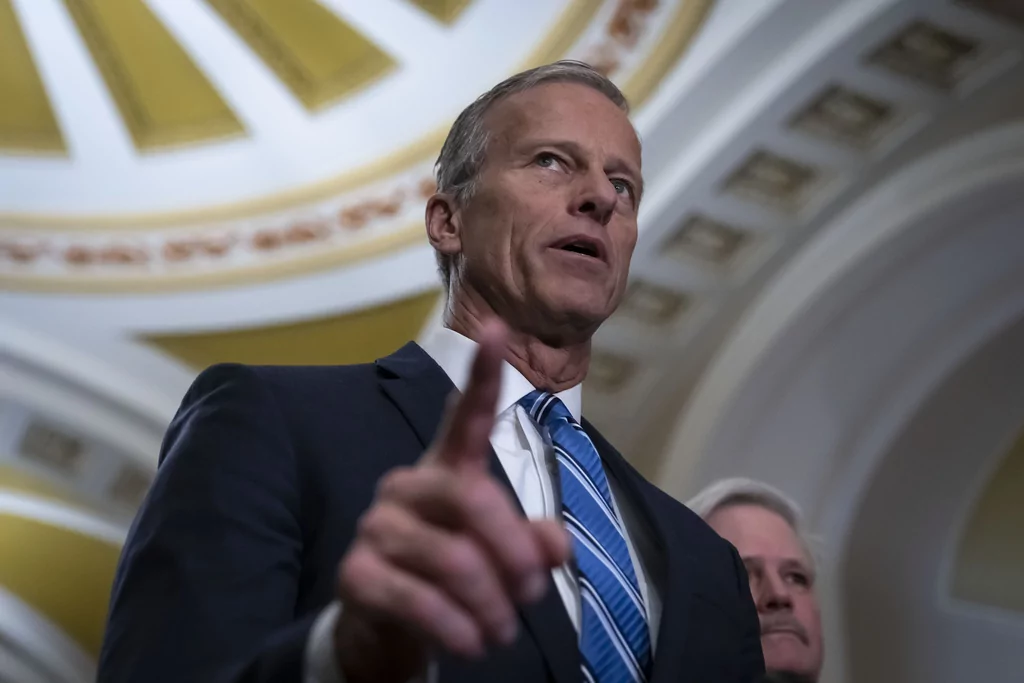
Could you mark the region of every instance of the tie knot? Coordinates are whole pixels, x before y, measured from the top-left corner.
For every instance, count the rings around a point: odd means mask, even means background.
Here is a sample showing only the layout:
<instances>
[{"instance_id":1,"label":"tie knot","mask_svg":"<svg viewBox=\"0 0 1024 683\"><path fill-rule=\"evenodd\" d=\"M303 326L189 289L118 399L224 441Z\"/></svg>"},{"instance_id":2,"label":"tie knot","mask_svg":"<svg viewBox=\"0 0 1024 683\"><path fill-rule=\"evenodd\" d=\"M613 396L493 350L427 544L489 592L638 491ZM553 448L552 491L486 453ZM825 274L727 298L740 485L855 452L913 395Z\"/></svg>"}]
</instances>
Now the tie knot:
<instances>
[{"instance_id":1,"label":"tie knot","mask_svg":"<svg viewBox=\"0 0 1024 683\"><path fill-rule=\"evenodd\" d=\"M575 422L569 410L559 398L543 390L536 390L521 398L518 402L530 415L537 424L548 426L557 421Z\"/></svg>"}]
</instances>

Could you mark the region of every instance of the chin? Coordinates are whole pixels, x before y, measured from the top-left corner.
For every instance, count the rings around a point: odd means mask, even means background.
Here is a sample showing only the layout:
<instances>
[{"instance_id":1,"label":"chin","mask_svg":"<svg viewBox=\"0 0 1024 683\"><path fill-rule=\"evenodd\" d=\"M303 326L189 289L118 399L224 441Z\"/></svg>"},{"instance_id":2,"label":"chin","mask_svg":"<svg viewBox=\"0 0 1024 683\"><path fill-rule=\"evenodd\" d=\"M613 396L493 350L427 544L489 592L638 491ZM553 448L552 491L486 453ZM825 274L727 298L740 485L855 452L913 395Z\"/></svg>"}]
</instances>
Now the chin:
<instances>
[{"instance_id":1,"label":"chin","mask_svg":"<svg viewBox=\"0 0 1024 683\"><path fill-rule=\"evenodd\" d=\"M557 321L564 326L576 330L596 329L608 318L609 314L605 307L599 306L589 306L584 303L568 302L558 302L550 308L552 321Z\"/></svg>"},{"instance_id":2,"label":"chin","mask_svg":"<svg viewBox=\"0 0 1024 683\"><path fill-rule=\"evenodd\" d=\"M560 318L575 320L598 326L611 315L615 308L613 297L609 292L603 291L595 292L593 287L582 288L564 284L560 287L554 284L541 300L546 307Z\"/></svg>"},{"instance_id":3,"label":"chin","mask_svg":"<svg viewBox=\"0 0 1024 683\"><path fill-rule=\"evenodd\" d=\"M766 669L770 671L787 671L802 674L812 680L817 676L817 668L808 652L800 652L790 649L763 647Z\"/></svg>"}]
</instances>

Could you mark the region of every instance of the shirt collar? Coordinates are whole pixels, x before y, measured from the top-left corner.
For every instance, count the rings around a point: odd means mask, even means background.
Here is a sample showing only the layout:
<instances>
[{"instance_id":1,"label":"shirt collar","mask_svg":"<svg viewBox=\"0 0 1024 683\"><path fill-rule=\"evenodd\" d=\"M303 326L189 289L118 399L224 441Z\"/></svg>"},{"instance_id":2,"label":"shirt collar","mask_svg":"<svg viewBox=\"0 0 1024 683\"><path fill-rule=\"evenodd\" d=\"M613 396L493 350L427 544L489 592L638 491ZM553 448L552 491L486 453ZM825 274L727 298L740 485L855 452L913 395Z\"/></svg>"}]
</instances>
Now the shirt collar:
<instances>
[{"instance_id":1,"label":"shirt collar","mask_svg":"<svg viewBox=\"0 0 1024 683\"><path fill-rule=\"evenodd\" d=\"M475 342L459 333L447 328L442 327L433 331L420 345L444 371L459 391L463 391L467 385L470 371L477 347ZM502 383L495 414L500 414L515 404L524 396L535 390L534 386L514 367L506 361L502 361ZM577 421L581 419L582 384L577 385L556 394Z\"/></svg>"}]
</instances>

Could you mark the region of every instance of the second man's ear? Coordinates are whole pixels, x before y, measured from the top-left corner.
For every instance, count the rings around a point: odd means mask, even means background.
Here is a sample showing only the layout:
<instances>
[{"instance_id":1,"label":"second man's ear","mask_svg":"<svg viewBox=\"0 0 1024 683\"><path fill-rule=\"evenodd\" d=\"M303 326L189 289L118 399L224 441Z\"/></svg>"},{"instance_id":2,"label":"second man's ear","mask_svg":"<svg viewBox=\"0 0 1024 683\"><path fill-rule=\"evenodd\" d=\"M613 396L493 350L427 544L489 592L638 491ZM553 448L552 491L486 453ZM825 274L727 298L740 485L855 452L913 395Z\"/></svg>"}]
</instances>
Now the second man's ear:
<instances>
[{"instance_id":1,"label":"second man's ear","mask_svg":"<svg viewBox=\"0 0 1024 683\"><path fill-rule=\"evenodd\" d=\"M428 239L436 251L449 255L454 255L462 252L461 241L461 214L452 195L445 193L436 193L427 200L425 219Z\"/></svg>"}]
</instances>

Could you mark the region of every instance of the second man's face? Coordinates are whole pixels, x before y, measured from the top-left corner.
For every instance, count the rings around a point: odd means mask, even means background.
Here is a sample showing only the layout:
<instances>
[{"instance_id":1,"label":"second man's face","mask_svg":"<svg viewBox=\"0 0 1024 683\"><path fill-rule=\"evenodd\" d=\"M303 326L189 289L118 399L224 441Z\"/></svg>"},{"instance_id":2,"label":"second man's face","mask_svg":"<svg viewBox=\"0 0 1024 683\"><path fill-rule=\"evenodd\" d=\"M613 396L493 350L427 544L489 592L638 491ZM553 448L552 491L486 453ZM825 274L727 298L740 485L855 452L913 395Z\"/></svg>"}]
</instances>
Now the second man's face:
<instances>
[{"instance_id":1,"label":"second man's face","mask_svg":"<svg viewBox=\"0 0 1024 683\"><path fill-rule=\"evenodd\" d=\"M736 504L723 507L711 514L707 521L712 528L736 547L747 569L751 593L757 608L761 626L761 641L767 669L797 673L816 681L823 663L823 647L820 616L815 587L815 577L809 558L793 530L781 516L761 506Z\"/></svg>"}]
</instances>

